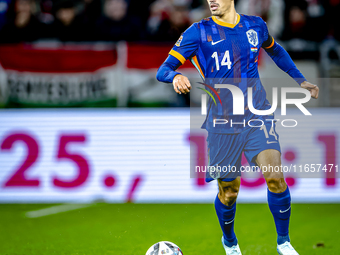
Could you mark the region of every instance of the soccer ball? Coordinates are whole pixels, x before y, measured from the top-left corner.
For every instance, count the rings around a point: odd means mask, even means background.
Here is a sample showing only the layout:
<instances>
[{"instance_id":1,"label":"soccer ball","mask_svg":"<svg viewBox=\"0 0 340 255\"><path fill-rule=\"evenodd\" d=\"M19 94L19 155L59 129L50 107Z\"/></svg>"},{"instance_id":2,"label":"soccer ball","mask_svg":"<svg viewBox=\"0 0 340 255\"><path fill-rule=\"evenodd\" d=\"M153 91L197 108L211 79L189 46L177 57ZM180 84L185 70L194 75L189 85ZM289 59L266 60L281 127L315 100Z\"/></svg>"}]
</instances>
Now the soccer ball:
<instances>
[{"instance_id":1,"label":"soccer ball","mask_svg":"<svg viewBox=\"0 0 340 255\"><path fill-rule=\"evenodd\" d=\"M176 244L166 241L161 241L151 246L146 253L146 255L183 255L182 251L181 250Z\"/></svg>"}]
</instances>

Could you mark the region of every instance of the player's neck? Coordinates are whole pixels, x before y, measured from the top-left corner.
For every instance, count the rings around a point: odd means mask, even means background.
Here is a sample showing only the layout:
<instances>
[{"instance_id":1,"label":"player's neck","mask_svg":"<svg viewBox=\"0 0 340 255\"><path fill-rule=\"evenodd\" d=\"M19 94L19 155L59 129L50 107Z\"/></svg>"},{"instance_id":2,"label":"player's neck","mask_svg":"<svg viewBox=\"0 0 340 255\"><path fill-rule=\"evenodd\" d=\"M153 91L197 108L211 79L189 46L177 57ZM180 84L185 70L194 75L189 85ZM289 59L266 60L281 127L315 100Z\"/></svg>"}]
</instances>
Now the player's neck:
<instances>
[{"instance_id":1,"label":"player's neck","mask_svg":"<svg viewBox=\"0 0 340 255\"><path fill-rule=\"evenodd\" d=\"M233 24L234 25L237 21L237 13L235 9L236 8L230 8L230 10L226 12L221 16L215 16L217 20L221 21L225 23Z\"/></svg>"}]
</instances>

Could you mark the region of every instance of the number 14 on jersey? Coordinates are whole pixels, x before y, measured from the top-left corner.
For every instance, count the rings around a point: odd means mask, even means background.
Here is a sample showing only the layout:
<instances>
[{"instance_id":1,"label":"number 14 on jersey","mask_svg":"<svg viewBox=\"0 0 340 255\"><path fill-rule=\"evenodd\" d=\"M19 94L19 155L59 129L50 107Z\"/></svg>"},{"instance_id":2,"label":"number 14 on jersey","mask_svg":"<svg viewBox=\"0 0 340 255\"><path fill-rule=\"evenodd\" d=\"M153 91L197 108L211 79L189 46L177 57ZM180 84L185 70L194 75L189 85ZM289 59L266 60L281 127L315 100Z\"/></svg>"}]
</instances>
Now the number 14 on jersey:
<instances>
[{"instance_id":1,"label":"number 14 on jersey","mask_svg":"<svg viewBox=\"0 0 340 255\"><path fill-rule=\"evenodd\" d=\"M231 66L232 64L230 60L230 54L228 49L224 54L221 64L221 66L227 66L229 70L230 68L231 70ZM218 53L216 52L214 52L211 57L214 58L216 63L216 68L218 72L220 70L220 66L218 57Z\"/></svg>"}]
</instances>

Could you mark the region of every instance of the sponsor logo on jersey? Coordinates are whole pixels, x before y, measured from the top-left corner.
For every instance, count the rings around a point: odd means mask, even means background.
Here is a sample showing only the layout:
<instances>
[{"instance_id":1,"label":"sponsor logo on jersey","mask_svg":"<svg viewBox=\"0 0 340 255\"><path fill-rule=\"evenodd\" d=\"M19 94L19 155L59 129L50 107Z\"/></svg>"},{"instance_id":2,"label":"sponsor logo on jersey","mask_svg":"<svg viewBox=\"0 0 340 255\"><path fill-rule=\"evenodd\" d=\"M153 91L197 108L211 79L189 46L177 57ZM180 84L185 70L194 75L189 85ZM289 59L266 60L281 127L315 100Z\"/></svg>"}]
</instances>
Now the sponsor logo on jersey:
<instances>
[{"instance_id":1,"label":"sponsor logo on jersey","mask_svg":"<svg viewBox=\"0 0 340 255\"><path fill-rule=\"evenodd\" d=\"M248 30L246 33L248 38L248 42L252 45L256 47L257 46L259 42L258 39L258 35L256 31L252 29Z\"/></svg>"},{"instance_id":2,"label":"sponsor logo on jersey","mask_svg":"<svg viewBox=\"0 0 340 255\"><path fill-rule=\"evenodd\" d=\"M179 47L183 39L183 35L181 35L177 41L175 45L178 47Z\"/></svg>"},{"instance_id":3,"label":"sponsor logo on jersey","mask_svg":"<svg viewBox=\"0 0 340 255\"><path fill-rule=\"evenodd\" d=\"M225 40L223 39L216 42L212 42L214 41L211 42L212 45L219 44L217 43L221 42Z\"/></svg>"}]
</instances>

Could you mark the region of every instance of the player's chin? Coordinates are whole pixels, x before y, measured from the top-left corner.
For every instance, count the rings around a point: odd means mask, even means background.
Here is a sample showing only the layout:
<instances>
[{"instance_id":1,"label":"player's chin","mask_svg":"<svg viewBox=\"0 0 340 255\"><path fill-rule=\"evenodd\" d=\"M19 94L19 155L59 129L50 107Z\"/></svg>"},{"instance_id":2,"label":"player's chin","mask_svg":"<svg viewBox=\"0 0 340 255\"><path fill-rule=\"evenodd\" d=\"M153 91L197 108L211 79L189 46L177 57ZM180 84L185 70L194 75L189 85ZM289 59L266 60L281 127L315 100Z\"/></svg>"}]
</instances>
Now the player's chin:
<instances>
[{"instance_id":1,"label":"player's chin","mask_svg":"<svg viewBox=\"0 0 340 255\"><path fill-rule=\"evenodd\" d=\"M217 10L212 10L210 9L211 12L213 16L218 16L219 15L219 11Z\"/></svg>"}]
</instances>

